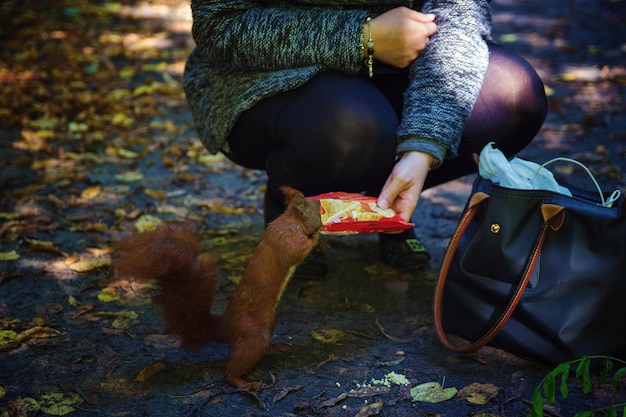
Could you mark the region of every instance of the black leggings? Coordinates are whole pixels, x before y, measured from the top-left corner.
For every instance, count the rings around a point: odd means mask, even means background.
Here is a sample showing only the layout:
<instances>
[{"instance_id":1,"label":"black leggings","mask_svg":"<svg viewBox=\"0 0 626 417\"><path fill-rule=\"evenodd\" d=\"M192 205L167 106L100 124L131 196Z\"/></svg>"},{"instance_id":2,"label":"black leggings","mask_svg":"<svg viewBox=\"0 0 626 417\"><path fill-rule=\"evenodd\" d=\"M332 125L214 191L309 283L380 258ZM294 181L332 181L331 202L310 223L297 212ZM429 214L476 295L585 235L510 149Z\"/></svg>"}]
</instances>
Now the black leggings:
<instances>
[{"instance_id":1,"label":"black leggings","mask_svg":"<svg viewBox=\"0 0 626 417\"><path fill-rule=\"evenodd\" d=\"M371 80L366 76L352 76L337 72L322 72L301 88L280 94L264 100L241 115L228 138L230 149L226 156L236 163L245 167L266 170L268 177L268 197L274 205L281 206L283 198L278 188L283 185L290 185L308 196L331 191L364 192L376 196L392 170L396 154L396 130L399 124L404 92L408 82L408 72L399 70L395 73L377 74ZM490 45L489 66L478 97L464 130L457 158L445 161L442 166L428 175L424 188L428 188L477 171L471 154L479 153L486 143L493 141L508 157L516 154L530 142L542 125L546 115L547 107L543 84L532 67L520 57L496 45Z\"/></svg>"}]
</instances>

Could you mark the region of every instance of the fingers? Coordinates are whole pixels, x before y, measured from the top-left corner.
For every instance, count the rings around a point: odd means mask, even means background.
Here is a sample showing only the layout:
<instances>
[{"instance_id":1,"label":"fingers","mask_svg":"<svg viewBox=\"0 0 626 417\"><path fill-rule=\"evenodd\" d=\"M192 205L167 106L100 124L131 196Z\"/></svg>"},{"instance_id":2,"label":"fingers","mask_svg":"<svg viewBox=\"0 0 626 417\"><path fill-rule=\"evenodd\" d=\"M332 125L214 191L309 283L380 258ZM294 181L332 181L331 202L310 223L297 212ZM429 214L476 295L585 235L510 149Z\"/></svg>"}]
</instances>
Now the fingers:
<instances>
[{"instance_id":1,"label":"fingers","mask_svg":"<svg viewBox=\"0 0 626 417\"><path fill-rule=\"evenodd\" d=\"M415 12L414 16L414 20L415 20L419 22L424 23L434 22L435 18L435 14L429 13L425 14L420 12Z\"/></svg>"},{"instance_id":2,"label":"fingers","mask_svg":"<svg viewBox=\"0 0 626 417\"><path fill-rule=\"evenodd\" d=\"M397 181L393 181L393 176L390 176L383 187L377 201L378 206L384 209L390 208L392 204L395 200L400 191L400 187Z\"/></svg>"},{"instance_id":3,"label":"fingers","mask_svg":"<svg viewBox=\"0 0 626 417\"><path fill-rule=\"evenodd\" d=\"M420 194L430 166L432 165L433 156L420 152L406 152L396 164L382 189L378 199L378 205L382 208L391 208L405 220L410 221L412 215L417 205Z\"/></svg>"}]
</instances>

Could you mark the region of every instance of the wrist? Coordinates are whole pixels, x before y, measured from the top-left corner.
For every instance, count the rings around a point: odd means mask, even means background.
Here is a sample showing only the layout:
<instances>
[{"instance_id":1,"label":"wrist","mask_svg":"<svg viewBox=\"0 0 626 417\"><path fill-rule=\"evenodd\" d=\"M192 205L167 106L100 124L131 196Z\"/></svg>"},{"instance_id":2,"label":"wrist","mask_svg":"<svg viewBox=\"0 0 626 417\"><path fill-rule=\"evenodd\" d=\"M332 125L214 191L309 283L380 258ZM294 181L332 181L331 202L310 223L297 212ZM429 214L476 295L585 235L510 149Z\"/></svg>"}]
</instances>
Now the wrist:
<instances>
[{"instance_id":1,"label":"wrist","mask_svg":"<svg viewBox=\"0 0 626 417\"><path fill-rule=\"evenodd\" d=\"M417 151L406 151L399 157L402 159L411 159L416 164L421 167L427 168L427 171L431 171L432 169L440 164L440 161L432 155L425 152Z\"/></svg>"}]
</instances>

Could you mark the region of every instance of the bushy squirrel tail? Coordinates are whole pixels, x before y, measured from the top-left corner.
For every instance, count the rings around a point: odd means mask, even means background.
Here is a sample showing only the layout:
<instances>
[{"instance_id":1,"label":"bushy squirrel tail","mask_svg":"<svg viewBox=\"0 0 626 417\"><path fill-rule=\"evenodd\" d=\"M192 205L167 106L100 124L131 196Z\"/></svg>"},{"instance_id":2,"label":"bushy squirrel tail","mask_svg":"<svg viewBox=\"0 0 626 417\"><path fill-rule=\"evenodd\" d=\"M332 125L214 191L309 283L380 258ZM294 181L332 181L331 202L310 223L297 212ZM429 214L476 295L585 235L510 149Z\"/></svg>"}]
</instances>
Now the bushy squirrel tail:
<instances>
[{"instance_id":1,"label":"bushy squirrel tail","mask_svg":"<svg viewBox=\"0 0 626 417\"><path fill-rule=\"evenodd\" d=\"M172 226L163 224L154 230L141 233L136 232L116 244L117 257L113 265L119 275L143 282L156 279L161 290L153 299L154 303L161 308L165 323L165 332L179 335L181 339L181 346L195 351L211 342L227 343L222 316L210 314L216 290L217 258L200 256L202 249L201 238L191 225Z\"/></svg>"}]
</instances>

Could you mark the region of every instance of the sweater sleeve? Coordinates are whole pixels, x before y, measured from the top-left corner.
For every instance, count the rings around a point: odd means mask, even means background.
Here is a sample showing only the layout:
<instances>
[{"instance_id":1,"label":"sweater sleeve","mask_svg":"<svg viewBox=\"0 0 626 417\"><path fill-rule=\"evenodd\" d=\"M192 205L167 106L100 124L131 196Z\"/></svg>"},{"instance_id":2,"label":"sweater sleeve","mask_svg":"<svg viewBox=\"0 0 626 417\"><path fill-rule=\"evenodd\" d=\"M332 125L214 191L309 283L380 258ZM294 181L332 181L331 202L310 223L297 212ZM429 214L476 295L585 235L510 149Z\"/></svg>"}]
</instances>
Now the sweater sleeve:
<instances>
[{"instance_id":1,"label":"sweater sleeve","mask_svg":"<svg viewBox=\"0 0 626 417\"><path fill-rule=\"evenodd\" d=\"M427 0L424 5L423 12L435 13L438 30L431 38L422 54L412 65L410 75L410 84L406 92L402 120L398 130L398 153L415 150L429 153L437 159L438 165L446 158L451 158L456 156L464 127L478 95L488 64L488 50L486 41L490 39L491 21L490 7L486 0Z\"/></svg>"},{"instance_id":2,"label":"sweater sleeve","mask_svg":"<svg viewBox=\"0 0 626 417\"><path fill-rule=\"evenodd\" d=\"M265 6L261 7L260 3L247 0L218 1L210 0L191 0L193 19L192 34L198 50L209 64L223 68L234 68L238 70L257 71L278 70L316 65L323 69L333 69L350 73L357 73L362 65L362 53L359 48L363 24L368 14L365 10L275 8Z\"/></svg>"}]
</instances>

